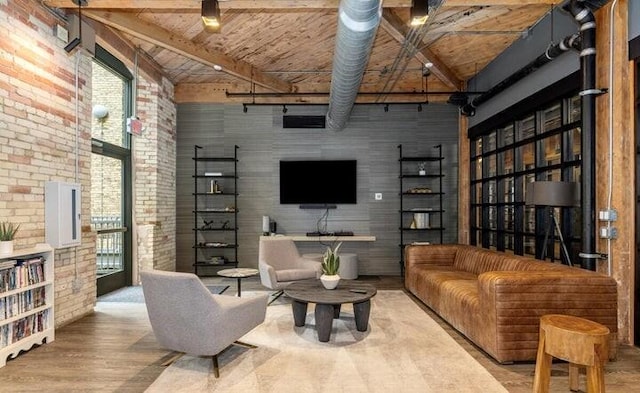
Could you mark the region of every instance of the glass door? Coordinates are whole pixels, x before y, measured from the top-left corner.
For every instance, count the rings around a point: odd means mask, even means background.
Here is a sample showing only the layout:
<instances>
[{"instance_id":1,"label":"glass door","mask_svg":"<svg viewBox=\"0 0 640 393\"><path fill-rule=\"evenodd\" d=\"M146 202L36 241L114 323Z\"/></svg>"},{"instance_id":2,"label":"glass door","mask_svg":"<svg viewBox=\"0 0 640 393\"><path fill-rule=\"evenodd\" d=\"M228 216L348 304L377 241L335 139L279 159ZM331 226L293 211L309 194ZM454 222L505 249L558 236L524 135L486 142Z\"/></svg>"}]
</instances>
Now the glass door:
<instances>
[{"instance_id":1,"label":"glass door","mask_svg":"<svg viewBox=\"0 0 640 393\"><path fill-rule=\"evenodd\" d=\"M91 226L96 235L96 248L97 292L98 296L131 284L131 264L130 217L127 200L128 191L128 151L94 140L92 158L91 215Z\"/></svg>"}]
</instances>

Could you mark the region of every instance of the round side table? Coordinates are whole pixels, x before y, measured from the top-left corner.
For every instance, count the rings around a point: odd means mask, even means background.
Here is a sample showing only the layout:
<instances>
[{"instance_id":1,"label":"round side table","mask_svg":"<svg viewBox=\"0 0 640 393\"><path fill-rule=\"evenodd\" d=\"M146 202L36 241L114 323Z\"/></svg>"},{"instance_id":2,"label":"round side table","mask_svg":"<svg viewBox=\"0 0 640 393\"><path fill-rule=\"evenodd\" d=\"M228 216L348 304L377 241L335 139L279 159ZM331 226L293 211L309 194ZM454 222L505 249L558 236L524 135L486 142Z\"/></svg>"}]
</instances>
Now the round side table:
<instances>
[{"instance_id":1,"label":"round side table","mask_svg":"<svg viewBox=\"0 0 640 393\"><path fill-rule=\"evenodd\" d=\"M232 278L237 278L237 296L240 297L241 295L241 279L257 275L260 272L256 269L248 268L232 268L230 269L224 269L217 272L218 275L220 276Z\"/></svg>"}]
</instances>

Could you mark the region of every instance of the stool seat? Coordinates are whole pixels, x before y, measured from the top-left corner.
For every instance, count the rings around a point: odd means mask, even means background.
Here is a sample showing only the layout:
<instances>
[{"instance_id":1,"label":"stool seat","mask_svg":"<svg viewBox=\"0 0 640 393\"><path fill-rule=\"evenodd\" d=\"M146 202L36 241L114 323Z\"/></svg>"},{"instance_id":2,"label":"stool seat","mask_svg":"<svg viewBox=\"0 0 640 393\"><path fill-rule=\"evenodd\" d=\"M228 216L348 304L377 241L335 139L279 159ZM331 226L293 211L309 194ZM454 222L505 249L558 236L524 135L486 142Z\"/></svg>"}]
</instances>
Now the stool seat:
<instances>
[{"instance_id":1,"label":"stool seat","mask_svg":"<svg viewBox=\"0 0 640 393\"><path fill-rule=\"evenodd\" d=\"M604 364L608 358L608 337L610 332L608 328L598 323L586 319L568 315L552 314L542 316L540 320L539 342L534 380L534 392L549 392L552 356L569 362L570 389L574 391L578 390L578 366L587 367L587 393L605 392L604 377Z\"/></svg>"}]
</instances>

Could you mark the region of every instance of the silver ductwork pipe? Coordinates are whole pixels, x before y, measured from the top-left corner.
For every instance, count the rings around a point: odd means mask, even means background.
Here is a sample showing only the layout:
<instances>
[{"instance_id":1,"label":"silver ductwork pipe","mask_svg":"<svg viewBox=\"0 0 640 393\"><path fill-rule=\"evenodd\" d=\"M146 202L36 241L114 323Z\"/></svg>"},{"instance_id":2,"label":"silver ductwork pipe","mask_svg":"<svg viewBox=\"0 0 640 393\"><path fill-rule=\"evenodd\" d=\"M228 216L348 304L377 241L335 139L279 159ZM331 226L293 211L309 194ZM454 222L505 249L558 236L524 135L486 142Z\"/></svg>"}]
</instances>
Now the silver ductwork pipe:
<instances>
[{"instance_id":1,"label":"silver ductwork pipe","mask_svg":"<svg viewBox=\"0 0 640 393\"><path fill-rule=\"evenodd\" d=\"M381 0L341 0L339 8L339 14L333 62L333 67L328 110L326 117L327 128L338 130L343 129L347 122L356 99L380 21L382 12Z\"/></svg>"}]
</instances>

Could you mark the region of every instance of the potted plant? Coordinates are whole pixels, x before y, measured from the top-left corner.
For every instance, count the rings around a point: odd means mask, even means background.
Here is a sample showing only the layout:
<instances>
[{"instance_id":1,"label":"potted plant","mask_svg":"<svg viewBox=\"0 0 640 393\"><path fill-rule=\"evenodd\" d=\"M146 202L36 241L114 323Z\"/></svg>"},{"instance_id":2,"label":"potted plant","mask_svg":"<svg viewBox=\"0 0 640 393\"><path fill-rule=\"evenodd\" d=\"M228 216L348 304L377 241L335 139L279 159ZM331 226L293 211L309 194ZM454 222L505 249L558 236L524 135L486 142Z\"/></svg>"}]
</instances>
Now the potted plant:
<instances>
[{"instance_id":1,"label":"potted plant","mask_svg":"<svg viewBox=\"0 0 640 393\"><path fill-rule=\"evenodd\" d=\"M339 282L340 278L338 274L340 263L340 258L338 254L338 249L342 243L340 243L333 249L328 247L323 257L322 268L323 273L320 279L323 285L327 289L335 289Z\"/></svg>"},{"instance_id":2,"label":"potted plant","mask_svg":"<svg viewBox=\"0 0 640 393\"><path fill-rule=\"evenodd\" d=\"M13 241L16 234L20 226L10 222L0 222L0 254L11 254L13 251Z\"/></svg>"}]
</instances>

